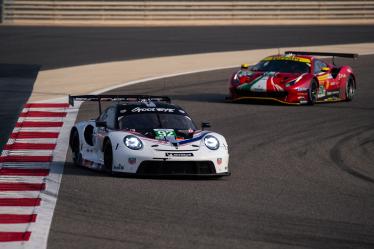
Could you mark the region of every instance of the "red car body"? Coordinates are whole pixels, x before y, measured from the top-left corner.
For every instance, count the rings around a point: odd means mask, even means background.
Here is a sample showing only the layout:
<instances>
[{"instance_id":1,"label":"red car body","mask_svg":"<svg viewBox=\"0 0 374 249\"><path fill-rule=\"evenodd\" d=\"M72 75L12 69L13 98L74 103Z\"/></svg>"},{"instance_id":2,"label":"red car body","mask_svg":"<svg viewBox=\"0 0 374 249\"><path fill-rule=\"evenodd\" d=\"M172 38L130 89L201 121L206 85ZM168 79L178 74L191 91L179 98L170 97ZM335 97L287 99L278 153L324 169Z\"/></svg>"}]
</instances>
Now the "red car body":
<instances>
[{"instance_id":1,"label":"red car body","mask_svg":"<svg viewBox=\"0 0 374 249\"><path fill-rule=\"evenodd\" d=\"M243 65L241 69L237 71L231 76L229 84L229 99L233 101L237 101L245 99L260 99L271 100L287 104L313 104L317 102L339 101L344 100L349 101L353 98L357 85L356 78L351 67L346 65L339 67L333 64L328 63L315 57L314 55L340 57L357 58L357 54L327 53L287 51L284 55L275 55L267 57L254 66L250 67Z\"/></svg>"}]
</instances>

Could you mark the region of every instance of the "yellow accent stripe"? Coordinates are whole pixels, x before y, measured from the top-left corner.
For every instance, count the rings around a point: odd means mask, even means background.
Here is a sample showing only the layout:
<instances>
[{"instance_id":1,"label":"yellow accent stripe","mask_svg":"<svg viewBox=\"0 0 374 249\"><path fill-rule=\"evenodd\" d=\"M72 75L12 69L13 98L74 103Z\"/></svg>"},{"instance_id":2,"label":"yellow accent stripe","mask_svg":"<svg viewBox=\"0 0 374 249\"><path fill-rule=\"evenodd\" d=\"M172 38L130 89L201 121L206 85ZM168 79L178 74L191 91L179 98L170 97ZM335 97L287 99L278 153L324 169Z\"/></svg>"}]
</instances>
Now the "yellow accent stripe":
<instances>
[{"instance_id":1,"label":"yellow accent stripe","mask_svg":"<svg viewBox=\"0 0 374 249\"><path fill-rule=\"evenodd\" d=\"M311 63L311 60L306 58L302 58L293 56L288 57L282 56L270 56L263 59L263 61L278 60L284 60L301 62L306 63Z\"/></svg>"},{"instance_id":2,"label":"yellow accent stripe","mask_svg":"<svg viewBox=\"0 0 374 249\"><path fill-rule=\"evenodd\" d=\"M329 76L330 75L325 74L327 75L317 76L318 80L322 80L320 81L324 80L327 80Z\"/></svg>"},{"instance_id":3,"label":"yellow accent stripe","mask_svg":"<svg viewBox=\"0 0 374 249\"><path fill-rule=\"evenodd\" d=\"M336 102L341 102L345 100L343 99L334 99L332 100L323 100L315 102L317 103L321 103Z\"/></svg>"},{"instance_id":4,"label":"yellow accent stripe","mask_svg":"<svg viewBox=\"0 0 374 249\"><path fill-rule=\"evenodd\" d=\"M237 98L231 101L233 102L243 100L249 99L254 100L264 100L275 101L283 104L292 105L301 105L298 103L291 103L280 100L275 98L269 97L241 97Z\"/></svg>"}]
</instances>

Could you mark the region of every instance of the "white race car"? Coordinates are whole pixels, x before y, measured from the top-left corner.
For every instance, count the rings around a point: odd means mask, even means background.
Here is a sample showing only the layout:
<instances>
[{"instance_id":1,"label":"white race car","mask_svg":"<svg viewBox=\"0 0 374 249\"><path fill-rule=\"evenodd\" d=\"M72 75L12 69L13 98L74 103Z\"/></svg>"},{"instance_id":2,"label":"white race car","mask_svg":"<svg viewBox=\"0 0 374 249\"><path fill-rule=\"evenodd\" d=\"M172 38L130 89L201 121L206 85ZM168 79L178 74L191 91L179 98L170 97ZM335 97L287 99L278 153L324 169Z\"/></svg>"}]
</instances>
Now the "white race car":
<instances>
[{"instance_id":1,"label":"white race car","mask_svg":"<svg viewBox=\"0 0 374 249\"><path fill-rule=\"evenodd\" d=\"M194 123L185 111L178 106L170 103L170 98L157 96L119 95L83 95L69 97L70 104L74 106L74 101L98 101L100 114L99 118L77 123L71 130L70 139L70 146L73 153L73 160L75 164L99 170L103 170L113 173L125 173L145 175L169 175L192 176L225 176L230 175L228 164L229 158L227 142L223 136L217 133L203 130L204 128L209 127L209 123L202 123L202 131L197 129ZM117 101L112 105L101 113L101 101Z\"/></svg>"}]
</instances>

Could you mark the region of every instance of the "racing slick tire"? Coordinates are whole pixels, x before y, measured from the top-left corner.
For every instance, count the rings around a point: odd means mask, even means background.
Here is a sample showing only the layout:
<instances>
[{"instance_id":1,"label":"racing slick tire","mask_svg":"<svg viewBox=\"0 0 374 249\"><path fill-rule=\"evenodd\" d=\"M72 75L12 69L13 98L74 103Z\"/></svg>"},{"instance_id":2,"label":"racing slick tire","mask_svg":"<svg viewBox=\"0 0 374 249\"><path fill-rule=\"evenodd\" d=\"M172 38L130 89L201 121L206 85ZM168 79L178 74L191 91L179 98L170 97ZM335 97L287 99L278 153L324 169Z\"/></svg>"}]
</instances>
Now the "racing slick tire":
<instances>
[{"instance_id":1,"label":"racing slick tire","mask_svg":"<svg viewBox=\"0 0 374 249\"><path fill-rule=\"evenodd\" d=\"M354 78L350 75L347 80L345 94L345 101L352 101L353 98L355 94L355 83Z\"/></svg>"},{"instance_id":2,"label":"racing slick tire","mask_svg":"<svg viewBox=\"0 0 374 249\"><path fill-rule=\"evenodd\" d=\"M112 145L109 139L106 141L105 141L103 149L104 157L104 170L109 173L111 174L113 173L112 169L113 163L113 150Z\"/></svg>"},{"instance_id":3,"label":"racing slick tire","mask_svg":"<svg viewBox=\"0 0 374 249\"><path fill-rule=\"evenodd\" d=\"M81 160L82 156L80 151L80 147L79 134L77 130L75 129L74 129L71 134L70 141L71 148L73 155L73 161L74 165L79 166L81 165Z\"/></svg>"},{"instance_id":4,"label":"racing slick tire","mask_svg":"<svg viewBox=\"0 0 374 249\"><path fill-rule=\"evenodd\" d=\"M317 102L318 94L318 84L315 79L313 79L310 84L310 87L308 91L308 105L313 105Z\"/></svg>"}]
</instances>

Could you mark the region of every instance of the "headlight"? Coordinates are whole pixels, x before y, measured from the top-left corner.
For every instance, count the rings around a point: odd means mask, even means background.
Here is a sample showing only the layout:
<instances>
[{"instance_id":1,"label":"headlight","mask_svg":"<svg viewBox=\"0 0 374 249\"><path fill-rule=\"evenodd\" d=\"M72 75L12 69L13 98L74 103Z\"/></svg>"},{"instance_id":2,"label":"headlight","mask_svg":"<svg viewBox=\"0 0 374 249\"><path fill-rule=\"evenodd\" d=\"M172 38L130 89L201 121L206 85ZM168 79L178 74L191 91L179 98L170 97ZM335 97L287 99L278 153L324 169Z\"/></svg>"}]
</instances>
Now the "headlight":
<instances>
[{"instance_id":1,"label":"headlight","mask_svg":"<svg viewBox=\"0 0 374 249\"><path fill-rule=\"evenodd\" d=\"M240 82L238 75L239 74L235 74L233 78L232 77L231 85L234 85L235 86L239 84Z\"/></svg>"},{"instance_id":2,"label":"headlight","mask_svg":"<svg viewBox=\"0 0 374 249\"><path fill-rule=\"evenodd\" d=\"M135 136L131 135L129 135L124 138L124 144L129 148L134 150L138 150L142 148L143 146L143 144L140 139Z\"/></svg>"},{"instance_id":3,"label":"headlight","mask_svg":"<svg viewBox=\"0 0 374 249\"><path fill-rule=\"evenodd\" d=\"M207 135L206 137L205 135L204 141L205 145L210 149L212 150L216 150L218 149L220 144L219 143L218 139L215 137L211 135Z\"/></svg>"}]
</instances>

